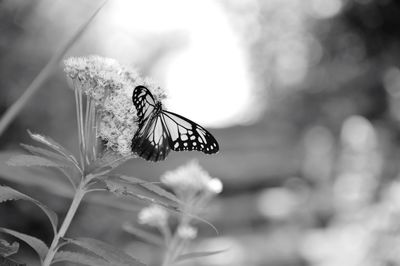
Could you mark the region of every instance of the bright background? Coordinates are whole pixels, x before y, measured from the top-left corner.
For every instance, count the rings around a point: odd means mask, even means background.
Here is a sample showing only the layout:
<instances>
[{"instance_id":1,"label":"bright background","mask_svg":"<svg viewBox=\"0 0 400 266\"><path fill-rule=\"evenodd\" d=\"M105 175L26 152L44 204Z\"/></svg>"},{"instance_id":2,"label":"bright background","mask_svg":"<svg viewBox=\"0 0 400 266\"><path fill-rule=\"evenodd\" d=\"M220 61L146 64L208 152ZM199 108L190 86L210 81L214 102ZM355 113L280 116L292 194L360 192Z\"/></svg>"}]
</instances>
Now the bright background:
<instances>
[{"instance_id":1,"label":"bright background","mask_svg":"<svg viewBox=\"0 0 400 266\"><path fill-rule=\"evenodd\" d=\"M167 108L208 127L219 141L221 150L216 156L206 156L201 153L171 153L167 160L156 164L136 159L122 166L118 171L155 181L167 170L172 170L195 157L212 176L220 177L224 183L224 192L210 207L210 221L221 231L217 237L207 226L201 225L201 238L195 243L209 249L231 248L227 253L199 261L196 265L260 266L265 265L359 266L400 264L398 229L398 219L400 212L399 160L400 82L400 6L395 0L233 0L205 0L199 1L177 0L110 0L83 35L74 45L66 56L99 55L114 58L124 64L135 66L141 73L157 80L168 92ZM5 0L0 3L0 114L18 98L55 52L91 14L100 3L89 0L62 1L58 0ZM4 163L8 152L19 150L19 142L30 143L26 129L50 136L77 152L74 100L60 64L51 77L23 110L0 140L0 182L17 188L46 202L62 216L66 210L68 196L52 173L32 176L22 172L17 178L11 177ZM125 206L130 212L115 207L111 199L84 206L70 233L97 237L121 247L153 265L159 265L150 248L120 230L121 219L135 219L139 207ZM50 240L50 230L31 205L7 203L0 206L0 225ZM26 246L26 256L32 255Z\"/></svg>"}]
</instances>

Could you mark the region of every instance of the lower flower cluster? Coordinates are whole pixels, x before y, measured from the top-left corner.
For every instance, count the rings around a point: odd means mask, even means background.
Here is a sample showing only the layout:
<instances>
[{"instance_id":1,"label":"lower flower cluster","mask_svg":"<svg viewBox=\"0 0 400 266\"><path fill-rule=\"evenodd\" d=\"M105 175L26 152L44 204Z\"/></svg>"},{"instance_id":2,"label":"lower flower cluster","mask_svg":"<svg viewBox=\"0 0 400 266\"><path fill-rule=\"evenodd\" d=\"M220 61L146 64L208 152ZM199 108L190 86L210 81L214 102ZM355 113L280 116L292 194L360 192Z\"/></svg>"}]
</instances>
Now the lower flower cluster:
<instances>
[{"instance_id":1,"label":"lower flower cluster","mask_svg":"<svg viewBox=\"0 0 400 266\"><path fill-rule=\"evenodd\" d=\"M198 219L210 200L222 191L222 182L217 178L213 178L204 170L200 166L197 161L191 161L186 165L182 166L175 170L168 172L161 177L161 182L167 187L175 193L180 203L179 208L183 211L179 217L177 226L172 233L169 224L169 215L166 209L157 205L152 205L141 210L138 215L139 223L158 228L165 239L167 247L166 254L164 260L164 265L168 265L179 258L188 247L189 241L197 238L198 230L193 224L194 220Z\"/></svg>"}]
</instances>

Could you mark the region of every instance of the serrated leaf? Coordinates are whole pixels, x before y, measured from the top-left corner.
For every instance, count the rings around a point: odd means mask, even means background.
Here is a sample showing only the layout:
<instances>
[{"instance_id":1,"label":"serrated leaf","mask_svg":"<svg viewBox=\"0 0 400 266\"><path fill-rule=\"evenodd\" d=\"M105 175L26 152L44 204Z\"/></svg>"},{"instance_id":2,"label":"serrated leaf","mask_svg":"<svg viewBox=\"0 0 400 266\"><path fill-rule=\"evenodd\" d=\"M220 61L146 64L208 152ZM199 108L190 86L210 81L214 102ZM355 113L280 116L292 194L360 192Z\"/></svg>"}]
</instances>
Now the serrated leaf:
<instances>
[{"instance_id":1,"label":"serrated leaf","mask_svg":"<svg viewBox=\"0 0 400 266\"><path fill-rule=\"evenodd\" d=\"M14 242L11 244L6 241L7 240L0 239L0 256L6 257L11 255L17 253L19 248L19 244L18 242Z\"/></svg>"},{"instance_id":2,"label":"serrated leaf","mask_svg":"<svg viewBox=\"0 0 400 266\"><path fill-rule=\"evenodd\" d=\"M49 219L53 228L53 232L56 233L57 229L58 218L56 213L49 208L48 207L37 200L30 197L18 191L6 186L0 186L0 203L7 201L14 200L25 200L30 201L37 205L38 207L42 209Z\"/></svg>"},{"instance_id":3,"label":"serrated leaf","mask_svg":"<svg viewBox=\"0 0 400 266\"><path fill-rule=\"evenodd\" d=\"M228 251L226 250L219 250L217 251L199 252L193 252L185 254L178 256L175 260L175 262L180 262L186 260L197 258L210 256L222 253L223 252Z\"/></svg>"},{"instance_id":4,"label":"serrated leaf","mask_svg":"<svg viewBox=\"0 0 400 266\"><path fill-rule=\"evenodd\" d=\"M40 156L55 162L58 162L64 165L69 166L67 167L59 168L59 169L68 179L75 188L80 181L80 177L77 173L81 172L81 169L69 160L67 159L63 156L55 152L39 147L29 145L25 144L21 144L21 146L34 155Z\"/></svg>"},{"instance_id":5,"label":"serrated leaf","mask_svg":"<svg viewBox=\"0 0 400 266\"><path fill-rule=\"evenodd\" d=\"M9 229L0 227L0 232L6 233L11 235L19 239L27 244L34 249L39 256L39 257L42 262L48 252L48 248L46 245L43 241L35 237L28 235Z\"/></svg>"},{"instance_id":6,"label":"serrated leaf","mask_svg":"<svg viewBox=\"0 0 400 266\"><path fill-rule=\"evenodd\" d=\"M123 229L127 232L136 236L150 243L154 244L158 246L163 246L164 244L163 238L155 234L148 232L136 227L131 224L124 224L123 227Z\"/></svg>"},{"instance_id":7,"label":"serrated leaf","mask_svg":"<svg viewBox=\"0 0 400 266\"><path fill-rule=\"evenodd\" d=\"M112 266L112 264L111 264L105 260L99 257L95 257L87 254L75 252L67 251L58 251L55 255L52 264L54 263L67 261L83 265L94 266Z\"/></svg>"},{"instance_id":8,"label":"serrated leaf","mask_svg":"<svg viewBox=\"0 0 400 266\"><path fill-rule=\"evenodd\" d=\"M95 239L87 238L79 238L77 239L67 239L67 241L76 245L93 253L107 261L114 266L146 266L138 260L119 250L114 247L103 242Z\"/></svg>"},{"instance_id":9,"label":"serrated leaf","mask_svg":"<svg viewBox=\"0 0 400 266\"><path fill-rule=\"evenodd\" d=\"M17 155L10 158L7 163L8 164L12 166L21 166L30 167L34 166L51 167L57 167L55 168L64 167L70 167L70 165L61 162L57 162L47 159L46 158L34 155Z\"/></svg>"},{"instance_id":10,"label":"serrated leaf","mask_svg":"<svg viewBox=\"0 0 400 266\"><path fill-rule=\"evenodd\" d=\"M49 147L57 152L73 163L73 164L77 166L79 165L76 159L72 153L70 152L60 144L54 140L49 137L38 134L31 133L28 129L28 133L32 139L45 145Z\"/></svg>"}]
</instances>

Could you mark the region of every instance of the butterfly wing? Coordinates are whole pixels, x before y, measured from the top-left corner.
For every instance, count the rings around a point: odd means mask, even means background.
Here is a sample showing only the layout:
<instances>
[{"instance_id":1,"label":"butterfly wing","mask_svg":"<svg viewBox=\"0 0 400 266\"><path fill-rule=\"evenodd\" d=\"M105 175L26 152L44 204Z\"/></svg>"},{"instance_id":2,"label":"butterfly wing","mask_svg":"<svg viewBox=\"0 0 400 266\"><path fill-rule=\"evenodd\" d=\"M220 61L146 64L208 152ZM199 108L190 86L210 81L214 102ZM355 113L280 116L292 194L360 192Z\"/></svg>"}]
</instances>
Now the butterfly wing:
<instances>
[{"instance_id":1,"label":"butterfly wing","mask_svg":"<svg viewBox=\"0 0 400 266\"><path fill-rule=\"evenodd\" d=\"M137 111L138 120L139 124L139 128L142 128L151 117L155 109L156 102L153 97L151 93L146 87L142 86L137 86L134 90L132 98L133 103Z\"/></svg>"},{"instance_id":2,"label":"butterfly wing","mask_svg":"<svg viewBox=\"0 0 400 266\"><path fill-rule=\"evenodd\" d=\"M194 150L201 151L207 154L212 154L218 152L219 148L218 142L216 140L208 131L199 125L192 121L180 115L167 111L163 110L160 115L161 115L164 125L170 136L169 141L170 146L172 150L177 151L182 151L186 150L190 151Z\"/></svg>"},{"instance_id":3,"label":"butterfly wing","mask_svg":"<svg viewBox=\"0 0 400 266\"><path fill-rule=\"evenodd\" d=\"M147 160L154 161L164 160L170 151L171 150L169 142L170 137L160 115L150 119L148 126L139 129L132 141L132 151L136 152L139 156Z\"/></svg>"}]
</instances>

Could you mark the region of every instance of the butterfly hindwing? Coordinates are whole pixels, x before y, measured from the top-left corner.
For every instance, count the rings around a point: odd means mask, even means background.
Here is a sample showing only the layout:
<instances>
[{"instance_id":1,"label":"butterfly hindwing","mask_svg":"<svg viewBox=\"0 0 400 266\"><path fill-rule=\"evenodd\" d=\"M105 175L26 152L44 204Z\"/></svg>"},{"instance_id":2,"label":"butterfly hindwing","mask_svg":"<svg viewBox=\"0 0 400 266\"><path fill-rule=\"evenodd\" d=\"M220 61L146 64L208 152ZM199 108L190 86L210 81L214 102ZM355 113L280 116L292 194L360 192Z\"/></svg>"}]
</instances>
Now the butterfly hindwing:
<instances>
[{"instance_id":1,"label":"butterfly hindwing","mask_svg":"<svg viewBox=\"0 0 400 266\"><path fill-rule=\"evenodd\" d=\"M171 149L175 151L194 150L201 151L207 154L210 154L218 152L219 146L217 142L213 136L205 129L199 125L192 121L180 115L167 111L163 110L161 114L162 117L170 136L170 141Z\"/></svg>"},{"instance_id":2,"label":"butterfly hindwing","mask_svg":"<svg viewBox=\"0 0 400 266\"><path fill-rule=\"evenodd\" d=\"M160 116L156 116L153 120L149 122L149 126L141 129L138 131L132 141L132 150L136 152L138 155L147 160L155 161L164 160L170 151L169 139L168 132L165 128Z\"/></svg>"}]
</instances>

